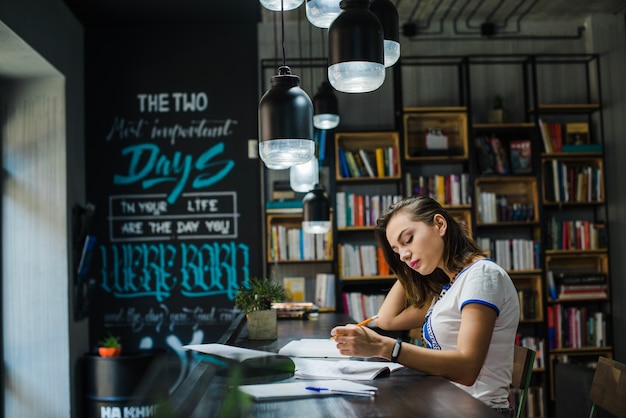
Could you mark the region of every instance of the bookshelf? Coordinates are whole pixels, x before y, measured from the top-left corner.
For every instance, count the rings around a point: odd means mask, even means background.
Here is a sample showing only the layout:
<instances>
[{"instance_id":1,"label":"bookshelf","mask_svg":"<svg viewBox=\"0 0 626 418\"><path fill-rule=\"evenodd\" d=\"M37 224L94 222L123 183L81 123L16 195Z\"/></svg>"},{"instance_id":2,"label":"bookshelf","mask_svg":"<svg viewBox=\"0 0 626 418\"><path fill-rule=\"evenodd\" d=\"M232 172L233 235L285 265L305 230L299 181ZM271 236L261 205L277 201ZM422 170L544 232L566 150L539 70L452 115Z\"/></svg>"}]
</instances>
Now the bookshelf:
<instances>
[{"instance_id":1,"label":"bookshelf","mask_svg":"<svg viewBox=\"0 0 626 418\"><path fill-rule=\"evenodd\" d=\"M335 165L333 182L335 193L335 210L336 252L337 256L336 273L338 280L338 295L342 310L356 320L365 318L377 311L393 278L376 244L373 231L376 220L382 212L394 202L400 199L401 168L400 163L401 158L399 134L395 131L366 132L338 132L334 134L335 154ZM346 168L350 163L354 166L352 170ZM367 164L372 168L368 173ZM354 164L349 161L354 158Z\"/></svg>"},{"instance_id":2,"label":"bookshelf","mask_svg":"<svg viewBox=\"0 0 626 418\"><path fill-rule=\"evenodd\" d=\"M394 279L379 269L354 273L343 270L348 257L342 251L374 245L373 225L379 211L387 207L390 202L377 199L414 194L427 194L439 200L457 219L461 220L489 255L506 268L518 289L521 305L518 343L538 350L531 384L536 416L554 417L554 390L553 367L556 362L592 363L600 355L613 356L611 317L607 197L605 191L602 101L599 92L599 56L590 54L561 55L557 54L518 54L506 56L403 56L401 62L393 68L395 129L374 131L334 132L332 143L329 136L329 197L334 201L333 260L305 262L267 262L280 268L325 262L337 278L337 309L350 313L342 294L358 293L362 302L366 296L386 294ZM601 346L551 346L550 325L554 309L581 309L604 314L606 333ZM607 297L553 298L549 284L550 271L558 284L568 267L606 277ZM494 121L492 117L494 97L504 97L502 120ZM378 169L376 149L393 150L382 159L386 168ZM351 152L355 158L352 172L342 155ZM357 155L370 161L370 171L364 161L359 164Z\"/></svg>"},{"instance_id":3,"label":"bookshelf","mask_svg":"<svg viewBox=\"0 0 626 418\"><path fill-rule=\"evenodd\" d=\"M612 349L609 257L607 232L608 216L604 185L603 118L601 93L599 87L599 56L590 54L570 55L536 56L533 62L534 81L532 85L530 115L537 124L542 143L540 159L542 240L545 244L543 273L546 298L546 317L549 387L549 401L555 401L554 365L558 362L578 363L592 366L600 355L612 357ZM547 85L563 76L571 86L577 86L557 95Z\"/></svg>"}]
</instances>

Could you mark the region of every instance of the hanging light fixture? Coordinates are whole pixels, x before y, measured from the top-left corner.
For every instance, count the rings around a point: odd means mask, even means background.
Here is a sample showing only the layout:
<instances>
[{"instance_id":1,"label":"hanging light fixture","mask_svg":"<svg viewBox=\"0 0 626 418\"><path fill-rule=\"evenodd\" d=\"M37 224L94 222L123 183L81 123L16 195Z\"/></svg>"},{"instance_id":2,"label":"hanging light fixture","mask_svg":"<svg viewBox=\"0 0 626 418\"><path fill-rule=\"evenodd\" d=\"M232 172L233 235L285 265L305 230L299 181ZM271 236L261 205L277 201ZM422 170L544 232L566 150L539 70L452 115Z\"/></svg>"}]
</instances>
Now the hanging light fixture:
<instances>
[{"instance_id":1,"label":"hanging light fixture","mask_svg":"<svg viewBox=\"0 0 626 418\"><path fill-rule=\"evenodd\" d=\"M313 157L310 161L303 164L295 165L290 167L290 188L295 191L305 193L313 189L318 182L319 184L319 163L317 158Z\"/></svg>"},{"instance_id":2,"label":"hanging light fixture","mask_svg":"<svg viewBox=\"0 0 626 418\"><path fill-rule=\"evenodd\" d=\"M313 98L314 115L313 120L314 127L323 130L328 130L336 128L340 121L340 117L338 113L338 101L335 95L332 87L328 81L323 81L318 89L318 91Z\"/></svg>"},{"instance_id":3,"label":"hanging light fixture","mask_svg":"<svg viewBox=\"0 0 626 418\"><path fill-rule=\"evenodd\" d=\"M260 0L260 4L265 8L272 11L291 10L298 8L303 2L303 0Z\"/></svg>"},{"instance_id":4,"label":"hanging light fixture","mask_svg":"<svg viewBox=\"0 0 626 418\"><path fill-rule=\"evenodd\" d=\"M340 4L343 11L332 23L329 29L329 57L328 78L332 86L339 91L349 93L363 93L375 90L383 84L385 77L385 72L383 46L383 30L380 21L369 9L369 0L342 0Z\"/></svg>"},{"instance_id":5,"label":"hanging light fixture","mask_svg":"<svg viewBox=\"0 0 626 418\"><path fill-rule=\"evenodd\" d=\"M330 229L331 225L330 218L330 203L321 185L318 182L314 187L303 199L303 217L302 228L305 233L318 234L327 233Z\"/></svg>"},{"instance_id":6,"label":"hanging light fixture","mask_svg":"<svg viewBox=\"0 0 626 418\"><path fill-rule=\"evenodd\" d=\"M379 20L383 28L384 46L384 66L389 67L395 64L400 57L399 28L399 18L397 10L393 3L389 0L373 0L370 6L370 10Z\"/></svg>"},{"instance_id":7,"label":"hanging light fixture","mask_svg":"<svg viewBox=\"0 0 626 418\"><path fill-rule=\"evenodd\" d=\"M340 0L306 0L306 15L311 24L317 27L325 29L329 27L333 20L341 13Z\"/></svg>"},{"instance_id":8,"label":"hanging light fixture","mask_svg":"<svg viewBox=\"0 0 626 418\"><path fill-rule=\"evenodd\" d=\"M287 168L293 165L302 164L309 161L314 155L315 150L313 122L313 106L311 100L304 90L299 87L300 78L292 74L290 68L285 65L284 30L284 14L281 10L283 57L283 65L278 68L277 74L271 78L271 87L261 98L258 109L259 127L259 155L268 168L282 167Z\"/></svg>"}]
</instances>

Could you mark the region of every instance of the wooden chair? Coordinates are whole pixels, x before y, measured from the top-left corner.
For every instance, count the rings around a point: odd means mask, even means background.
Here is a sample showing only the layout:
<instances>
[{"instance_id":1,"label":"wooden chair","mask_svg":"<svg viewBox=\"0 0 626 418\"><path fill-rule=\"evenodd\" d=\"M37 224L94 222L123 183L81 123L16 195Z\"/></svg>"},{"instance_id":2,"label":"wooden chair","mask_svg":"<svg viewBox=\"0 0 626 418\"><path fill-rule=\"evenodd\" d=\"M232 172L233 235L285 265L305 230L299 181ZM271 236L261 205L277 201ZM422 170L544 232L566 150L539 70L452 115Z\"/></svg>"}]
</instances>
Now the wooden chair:
<instances>
[{"instance_id":1,"label":"wooden chair","mask_svg":"<svg viewBox=\"0 0 626 418\"><path fill-rule=\"evenodd\" d=\"M619 418L626 418L626 365L600 355L596 368L589 395L592 404L589 417L594 418L599 408L614 415Z\"/></svg>"},{"instance_id":2,"label":"wooden chair","mask_svg":"<svg viewBox=\"0 0 626 418\"><path fill-rule=\"evenodd\" d=\"M519 400L516 409L516 417L520 418L524 409L527 397L536 353L534 350L521 346L514 346L514 364L512 378L512 386L520 390Z\"/></svg>"}]
</instances>

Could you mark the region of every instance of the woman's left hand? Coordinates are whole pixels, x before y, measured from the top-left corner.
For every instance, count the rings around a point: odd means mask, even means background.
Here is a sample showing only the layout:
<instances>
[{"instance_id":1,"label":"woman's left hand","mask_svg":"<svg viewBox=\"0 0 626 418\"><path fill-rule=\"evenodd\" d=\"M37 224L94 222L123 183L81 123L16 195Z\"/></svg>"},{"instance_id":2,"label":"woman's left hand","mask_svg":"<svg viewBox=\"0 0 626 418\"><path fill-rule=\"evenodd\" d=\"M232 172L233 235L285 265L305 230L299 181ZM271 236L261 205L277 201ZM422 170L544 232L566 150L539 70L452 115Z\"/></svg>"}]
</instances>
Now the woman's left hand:
<instances>
[{"instance_id":1,"label":"woman's left hand","mask_svg":"<svg viewBox=\"0 0 626 418\"><path fill-rule=\"evenodd\" d=\"M344 326L337 326L331 330L331 336L334 336L337 347L341 354L356 357L381 357L389 359L396 340L381 335L366 326L357 326L353 324L349 324Z\"/></svg>"}]
</instances>

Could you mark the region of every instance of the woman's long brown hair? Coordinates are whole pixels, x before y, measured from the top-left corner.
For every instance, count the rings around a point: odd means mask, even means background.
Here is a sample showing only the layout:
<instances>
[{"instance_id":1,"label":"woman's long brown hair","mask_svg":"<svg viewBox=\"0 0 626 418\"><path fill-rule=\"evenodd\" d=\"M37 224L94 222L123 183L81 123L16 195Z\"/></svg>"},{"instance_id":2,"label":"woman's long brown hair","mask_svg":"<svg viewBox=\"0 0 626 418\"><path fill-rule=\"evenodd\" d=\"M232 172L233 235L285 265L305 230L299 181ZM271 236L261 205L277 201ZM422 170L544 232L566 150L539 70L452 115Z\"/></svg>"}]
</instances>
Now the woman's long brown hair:
<instances>
[{"instance_id":1,"label":"woman's long brown hair","mask_svg":"<svg viewBox=\"0 0 626 418\"><path fill-rule=\"evenodd\" d=\"M439 294L444 284L448 284L450 279L441 269L437 269L429 275L425 276L418 273L401 260L398 254L393 251L386 237L386 229L390 220L399 213L407 213L413 221L422 222L429 226L433 226L436 213L441 215L447 220L447 229L444 238L444 251L443 258L446 269L453 272L459 272L470 263L472 259L478 255L485 256L484 252L470 236L468 231L458 222L434 199L424 196L413 196L400 201L393 205L378 218L375 230L376 239L383 251L385 259L402 284L405 290L407 301L420 307L431 300L433 296Z\"/></svg>"}]
</instances>

